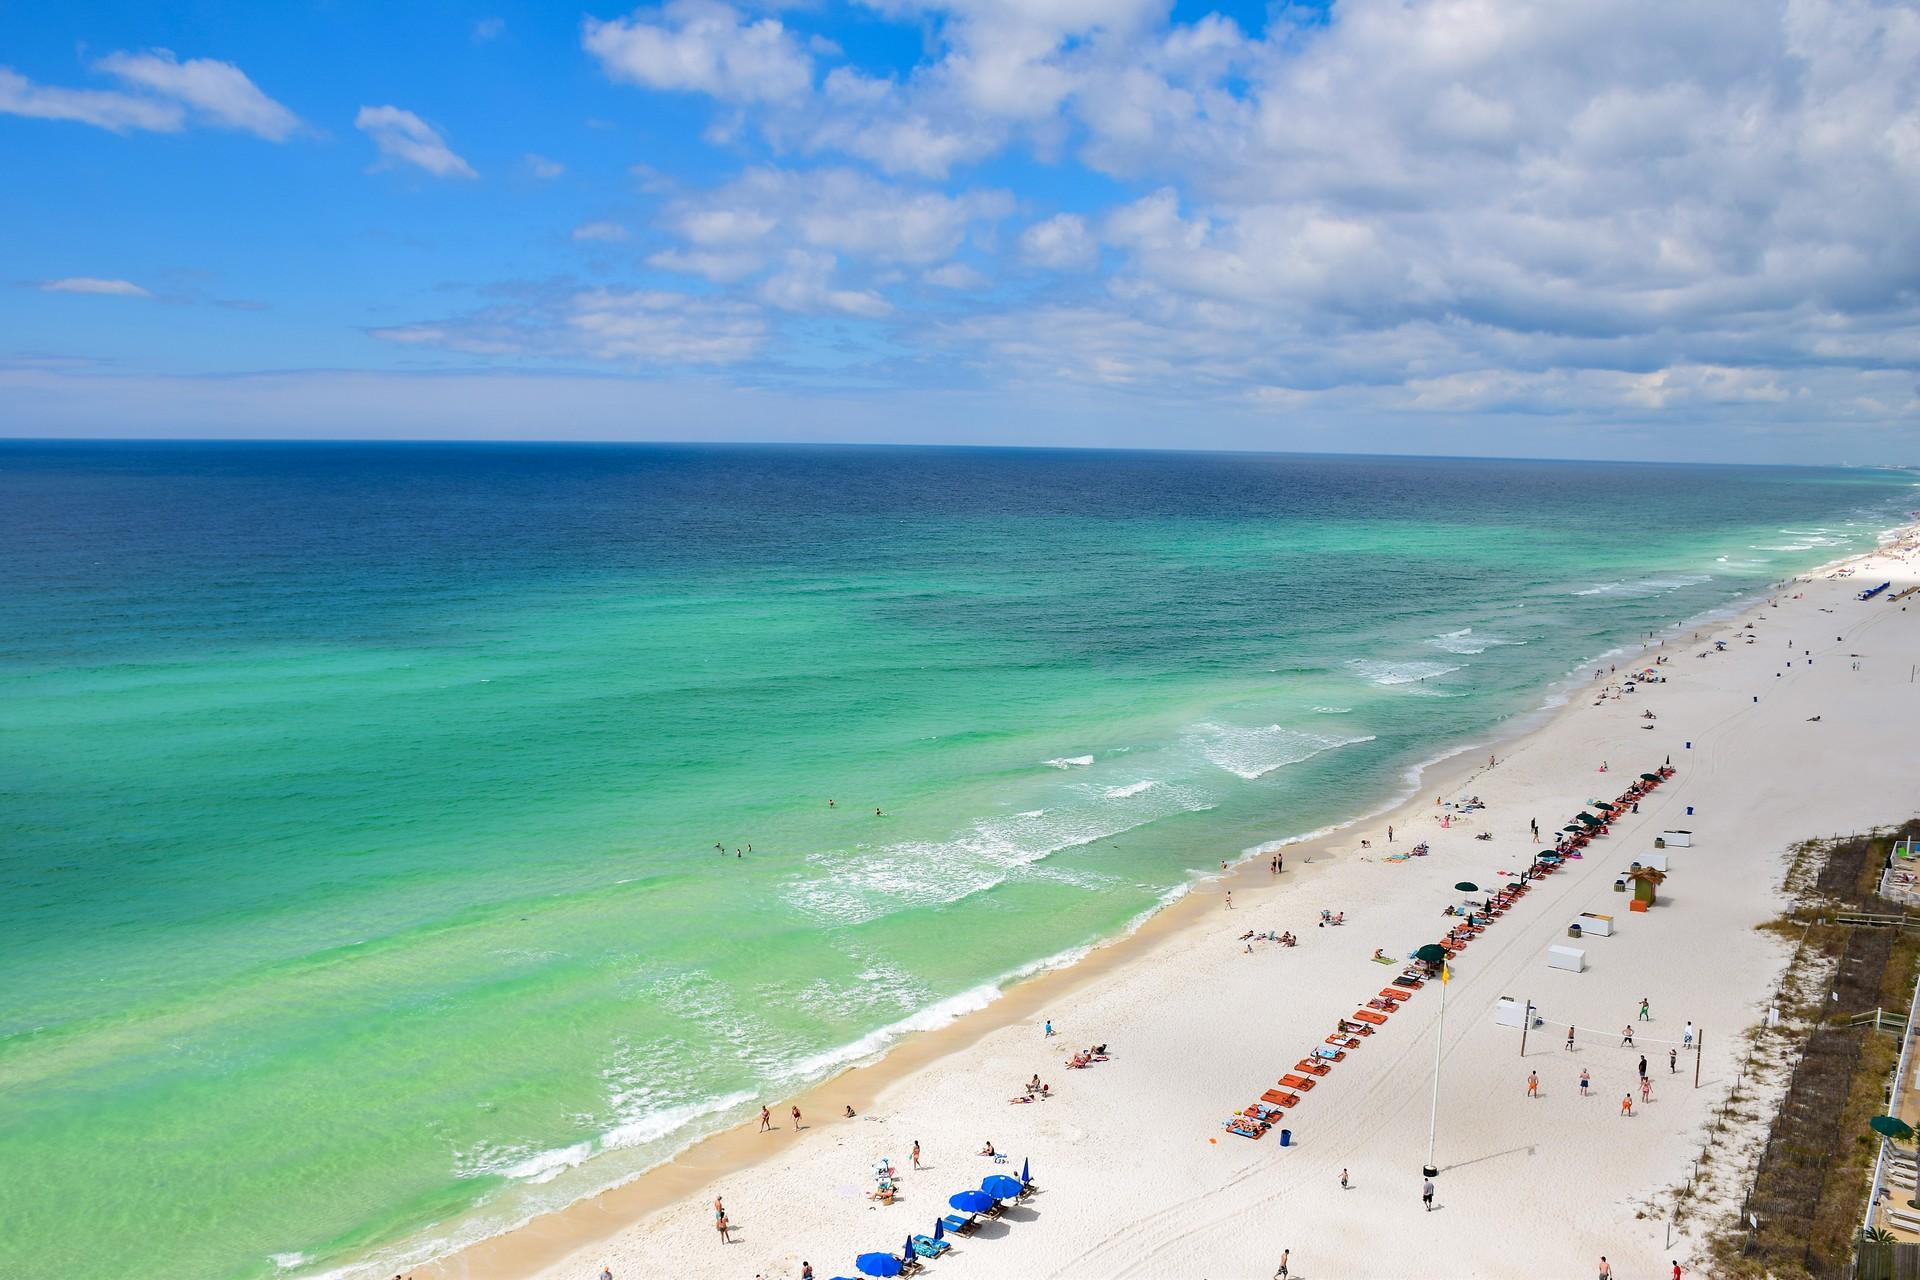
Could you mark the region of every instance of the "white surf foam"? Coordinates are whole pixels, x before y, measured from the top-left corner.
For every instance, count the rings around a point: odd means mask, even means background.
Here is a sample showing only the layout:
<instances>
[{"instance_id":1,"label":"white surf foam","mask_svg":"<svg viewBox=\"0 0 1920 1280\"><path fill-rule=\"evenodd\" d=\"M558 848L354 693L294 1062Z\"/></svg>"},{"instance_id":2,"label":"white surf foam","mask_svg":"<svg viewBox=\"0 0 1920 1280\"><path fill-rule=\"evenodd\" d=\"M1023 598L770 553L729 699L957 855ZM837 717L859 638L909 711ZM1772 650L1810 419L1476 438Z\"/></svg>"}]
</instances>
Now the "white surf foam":
<instances>
[{"instance_id":1,"label":"white surf foam","mask_svg":"<svg viewBox=\"0 0 1920 1280\"><path fill-rule=\"evenodd\" d=\"M1157 780L1148 779L1126 785L1105 787L1103 795L1110 799L1119 799L1141 794L1157 785Z\"/></svg>"},{"instance_id":2,"label":"white surf foam","mask_svg":"<svg viewBox=\"0 0 1920 1280\"><path fill-rule=\"evenodd\" d=\"M1469 627L1430 637L1426 643L1435 648L1451 653L1462 655L1475 655L1494 647L1522 645L1527 642L1489 633L1476 633L1473 628Z\"/></svg>"},{"instance_id":3,"label":"white surf foam","mask_svg":"<svg viewBox=\"0 0 1920 1280\"><path fill-rule=\"evenodd\" d=\"M1089 766L1094 763L1094 757L1090 754L1080 756L1049 759L1043 763L1058 769L1068 769Z\"/></svg>"},{"instance_id":4,"label":"white surf foam","mask_svg":"<svg viewBox=\"0 0 1920 1280\"><path fill-rule=\"evenodd\" d=\"M1187 737L1204 757L1219 768L1248 780L1258 778L1288 765L1304 761L1324 752L1373 740L1373 736L1339 736L1313 733L1289 728L1278 724L1254 728L1207 723L1195 727Z\"/></svg>"},{"instance_id":5,"label":"white surf foam","mask_svg":"<svg viewBox=\"0 0 1920 1280\"><path fill-rule=\"evenodd\" d=\"M1389 687L1416 684L1464 669L1462 665L1431 661L1406 661L1398 662L1363 659L1350 659L1345 665L1375 685Z\"/></svg>"}]
</instances>

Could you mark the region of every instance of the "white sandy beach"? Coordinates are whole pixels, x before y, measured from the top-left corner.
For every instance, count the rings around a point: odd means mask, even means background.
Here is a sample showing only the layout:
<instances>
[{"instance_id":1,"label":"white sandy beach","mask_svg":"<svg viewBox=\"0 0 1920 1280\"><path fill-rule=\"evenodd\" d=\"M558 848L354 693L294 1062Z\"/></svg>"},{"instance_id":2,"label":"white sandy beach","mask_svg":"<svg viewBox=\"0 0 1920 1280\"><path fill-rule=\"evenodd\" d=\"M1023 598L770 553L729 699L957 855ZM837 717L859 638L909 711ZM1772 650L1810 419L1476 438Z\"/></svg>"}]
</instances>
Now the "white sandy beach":
<instances>
[{"instance_id":1,"label":"white sandy beach","mask_svg":"<svg viewBox=\"0 0 1920 1280\"><path fill-rule=\"evenodd\" d=\"M1648 1199L1684 1176L1702 1125L1788 953L1755 925L1774 916L1785 851L1794 842L1911 817L1911 725L1920 707L1920 606L1854 599L1863 586L1920 582L1906 544L1856 561L1851 578L1812 577L1743 616L1617 659L1621 675L1664 654L1667 682L1595 704L1596 683L1527 737L1436 768L1402 811L1288 851L1284 876L1256 859L1072 973L1038 978L978 1016L808 1095L806 1129L796 1134L779 1105L774 1132L732 1131L644 1179L415 1274L581 1280L593 1277L796 1277L807 1260L821 1279L854 1274L853 1257L931 1230L951 1194L1030 1160L1039 1193L929 1267L952 1280L1046 1277L1269 1277L1288 1248L1294 1277L1591 1276L1604 1253L1620 1278L1666 1276L1664 1209ZM1502 884L1534 851L1527 820L1549 832L1670 756L1679 773L1564 870L1542 881L1459 957L1446 997L1435 1211L1423 1212L1420 1195L1441 991L1430 983L1291 1110L1292 1147L1225 1134L1221 1121L1257 1097L1399 971L1369 961L1376 946L1398 956L1440 936L1454 881ZM1692 829L1651 912L1631 915L1613 880L1664 828ZM1549 970L1545 953L1580 911L1612 913L1615 936L1585 938L1586 972ZM1531 998L1545 1020L1520 1055L1519 1034L1491 1017L1500 996ZM1698 1092L1689 1055L1669 1075L1666 1051L1689 1019L1705 1034ZM901 1198L888 1208L864 1198L883 1156L900 1168ZM1489 807L1442 830L1434 796L1478 795ZM1619 1114L1642 1051L1653 1067L1653 1101ZM1299 947L1242 949L1246 929L1295 931ZM1112 1059L1082 1072L1062 1068L1070 1051L1102 1041ZM1034 1106L1007 1102L1037 1072L1056 1095ZM1430 857L1384 861L1389 821L1402 849L1425 839ZM1653 1009L1634 1050L1618 1047L1643 995ZM724 1195L736 1238L722 1245L712 1225L714 1196ZM1344 928L1316 928L1321 907L1345 910ZM988 1139L1012 1160L1004 1166L975 1154ZM1528 1071L1540 1073L1540 1098L1526 1098ZM906 1167L916 1139L928 1168Z\"/></svg>"}]
</instances>

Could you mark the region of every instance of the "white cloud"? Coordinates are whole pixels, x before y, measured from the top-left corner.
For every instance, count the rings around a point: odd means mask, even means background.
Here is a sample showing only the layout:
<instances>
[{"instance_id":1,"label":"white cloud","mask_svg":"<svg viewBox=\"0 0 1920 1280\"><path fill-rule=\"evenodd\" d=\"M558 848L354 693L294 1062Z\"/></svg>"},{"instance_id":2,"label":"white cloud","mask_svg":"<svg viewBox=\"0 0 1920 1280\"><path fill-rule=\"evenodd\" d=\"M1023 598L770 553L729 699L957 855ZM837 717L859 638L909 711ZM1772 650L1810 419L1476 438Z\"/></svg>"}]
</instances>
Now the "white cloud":
<instances>
[{"instance_id":1,"label":"white cloud","mask_svg":"<svg viewBox=\"0 0 1920 1280\"><path fill-rule=\"evenodd\" d=\"M8 68L0 67L0 113L36 118L84 123L116 132L135 130L176 133L185 126L185 109L177 102L113 91L64 89L37 85Z\"/></svg>"},{"instance_id":2,"label":"white cloud","mask_svg":"<svg viewBox=\"0 0 1920 1280\"><path fill-rule=\"evenodd\" d=\"M557 179L565 174L566 166L559 162L534 153L528 153L523 159L523 163L530 174L535 178L543 181Z\"/></svg>"},{"instance_id":3,"label":"white cloud","mask_svg":"<svg viewBox=\"0 0 1920 1280\"><path fill-rule=\"evenodd\" d=\"M41 291L124 297L146 298L152 296L147 289L125 279L89 277L68 277L41 282L37 286Z\"/></svg>"},{"instance_id":4,"label":"white cloud","mask_svg":"<svg viewBox=\"0 0 1920 1280\"><path fill-rule=\"evenodd\" d=\"M437 131L412 112L388 105L360 107L354 126L370 136L382 158L375 168L406 164L416 166L438 177L474 178L478 176L468 163L450 149Z\"/></svg>"},{"instance_id":5,"label":"white cloud","mask_svg":"<svg viewBox=\"0 0 1920 1280\"><path fill-rule=\"evenodd\" d=\"M1060 214L1030 226L1023 231L1019 239L1021 257L1030 264L1057 270L1071 270L1091 266L1097 258L1097 245L1083 217L1071 214Z\"/></svg>"},{"instance_id":6,"label":"white cloud","mask_svg":"<svg viewBox=\"0 0 1920 1280\"><path fill-rule=\"evenodd\" d=\"M139 53L115 52L95 62L94 68L124 81L132 91L71 89L38 85L8 68L0 67L0 113L50 120L74 121L121 133L131 131L180 132L190 121L246 132L271 141L284 141L301 127L297 115L264 94L236 65L211 59L192 59L182 62L169 50L157 49Z\"/></svg>"},{"instance_id":7,"label":"white cloud","mask_svg":"<svg viewBox=\"0 0 1920 1280\"><path fill-rule=\"evenodd\" d=\"M924 272L922 278L925 282L939 287L963 291L980 291L991 287L992 281L980 271L964 263L952 262Z\"/></svg>"},{"instance_id":8,"label":"white cloud","mask_svg":"<svg viewBox=\"0 0 1920 1280\"><path fill-rule=\"evenodd\" d=\"M491 42L504 32L507 23L500 17L495 16L479 19L472 25L471 38L477 43Z\"/></svg>"},{"instance_id":9,"label":"white cloud","mask_svg":"<svg viewBox=\"0 0 1920 1280\"><path fill-rule=\"evenodd\" d=\"M240 69L229 63L208 59L179 60L170 50L156 49L142 53L114 52L96 63L96 68L157 95L184 103L196 116L218 126L246 132L270 141L283 141L299 129L301 121L293 112L264 94Z\"/></svg>"},{"instance_id":10,"label":"white cloud","mask_svg":"<svg viewBox=\"0 0 1920 1280\"><path fill-rule=\"evenodd\" d=\"M893 309L887 301L872 291L837 288L832 279L837 261L834 255L796 250L786 254L782 267L763 282L759 293L765 301L784 310L800 312L834 311L874 319L887 314Z\"/></svg>"},{"instance_id":11,"label":"white cloud","mask_svg":"<svg viewBox=\"0 0 1920 1280\"><path fill-rule=\"evenodd\" d=\"M630 365L729 365L752 359L767 340L766 322L758 308L744 303L657 290L595 289L544 294L448 320L375 328L369 335L384 342L415 348L437 348L474 356L525 359L590 359Z\"/></svg>"},{"instance_id":12,"label":"white cloud","mask_svg":"<svg viewBox=\"0 0 1920 1280\"><path fill-rule=\"evenodd\" d=\"M806 96L812 85L812 59L776 17L750 19L717 0L673 0L661 9L605 21L589 17L583 23L583 47L598 59L608 76L654 89L699 92L730 102L783 102Z\"/></svg>"},{"instance_id":13,"label":"white cloud","mask_svg":"<svg viewBox=\"0 0 1920 1280\"><path fill-rule=\"evenodd\" d=\"M575 227L569 235L574 242L593 242L614 243L623 242L628 239L628 230L619 223L603 220L586 222Z\"/></svg>"}]
</instances>

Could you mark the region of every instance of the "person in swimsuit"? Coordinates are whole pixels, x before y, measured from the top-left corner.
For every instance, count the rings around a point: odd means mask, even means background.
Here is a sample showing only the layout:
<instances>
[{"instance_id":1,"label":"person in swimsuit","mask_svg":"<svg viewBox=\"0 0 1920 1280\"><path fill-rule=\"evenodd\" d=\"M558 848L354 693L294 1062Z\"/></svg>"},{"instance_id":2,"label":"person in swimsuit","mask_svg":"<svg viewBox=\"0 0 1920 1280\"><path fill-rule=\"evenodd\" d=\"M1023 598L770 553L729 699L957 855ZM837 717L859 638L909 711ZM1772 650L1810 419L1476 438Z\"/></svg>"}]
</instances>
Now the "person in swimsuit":
<instances>
[{"instance_id":1,"label":"person in swimsuit","mask_svg":"<svg viewBox=\"0 0 1920 1280\"><path fill-rule=\"evenodd\" d=\"M1539 1082L1537 1072L1530 1072L1527 1081L1527 1096L1531 1098L1537 1098Z\"/></svg>"},{"instance_id":2,"label":"person in swimsuit","mask_svg":"<svg viewBox=\"0 0 1920 1280\"><path fill-rule=\"evenodd\" d=\"M1581 1097L1587 1097L1589 1092L1590 1078L1588 1071L1583 1069L1580 1076L1579 1084Z\"/></svg>"},{"instance_id":3,"label":"person in swimsuit","mask_svg":"<svg viewBox=\"0 0 1920 1280\"><path fill-rule=\"evenodd\" d=\"M763 1105L761 1113L761 1127L760 1131L764 1132L769 1131L771 1127L770 1112L769 1108Z\"/></svg>"},{"instance_id":4,"label":"person in swimsuit","mask_svg":"<svg viewBox=\"0 0 1920 1280\"><path fill-rule=\"evenodd\" d=\"M1430 1212L1435 1191L1435 1187L1430 1178L1423 1181L1423 1204L1426 1211Z\"/></svg>"}]
</instances>

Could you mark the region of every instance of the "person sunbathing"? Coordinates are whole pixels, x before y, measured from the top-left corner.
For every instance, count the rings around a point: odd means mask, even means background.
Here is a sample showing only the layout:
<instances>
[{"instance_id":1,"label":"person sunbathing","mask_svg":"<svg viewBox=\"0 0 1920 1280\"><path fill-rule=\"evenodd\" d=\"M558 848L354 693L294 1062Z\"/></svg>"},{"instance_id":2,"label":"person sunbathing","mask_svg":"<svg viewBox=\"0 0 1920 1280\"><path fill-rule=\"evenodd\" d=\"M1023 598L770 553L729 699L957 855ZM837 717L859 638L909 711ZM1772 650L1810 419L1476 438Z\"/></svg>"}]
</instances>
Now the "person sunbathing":
<instances>
[{"instance_id":1,"label":"person sunbathing","mask_svg":"<svg viewBox=\"0 0 1920 1280\"><path fill-rule=\"evenodd\" d=\"M987 1141L983 1148L978 1154L991 1157L997 1154L991 1141Z\"/></svg>"},{"instance_id":2,"label":"person sunbathing","mask_svg":"<svg viewBox=\"0 0 1920 1280\"><path fill-rule=\"evenodd\" d=\"M1376 948L1371 957L1375 960L1381 960L1386 959L1382 948Z\"/></svg>"},{"instance_id":3,"label":"person sunbathing","mask_svg":"<svg viewBox=\"0 0 1920 1280\"><path fill-rule=\"evenodd\" d=\"M1297 945L1297 940L1293 934L1289 931L1282 934L1279 939L1280 944L1284 946L1291 947Z\"/></svg>"}]
</instances>

